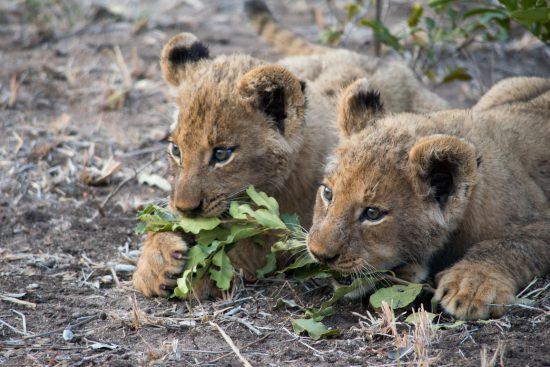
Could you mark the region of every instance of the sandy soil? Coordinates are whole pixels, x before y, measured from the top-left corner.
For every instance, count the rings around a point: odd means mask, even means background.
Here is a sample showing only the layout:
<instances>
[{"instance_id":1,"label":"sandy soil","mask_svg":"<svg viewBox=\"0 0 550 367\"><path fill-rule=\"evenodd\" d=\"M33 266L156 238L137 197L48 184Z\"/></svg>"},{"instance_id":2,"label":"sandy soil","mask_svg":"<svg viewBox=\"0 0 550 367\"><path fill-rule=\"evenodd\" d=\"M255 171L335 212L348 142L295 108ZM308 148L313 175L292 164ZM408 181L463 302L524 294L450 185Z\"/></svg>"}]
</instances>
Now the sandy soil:
<instances>
[{"instance_id":1,"label":"sandy soil","mask_svg":"<svg viewBox=\"0 0 550 367\"><path fill-rule=\"evenodd\" d=\"M58 2L39 11L21 2L2 2L0 11L0 245L0 366L41 365L100 365L127 366L156 364L169 365L241 365L239 360L210 320L222 328L252 365L297 366L394 365L398 338L383 332L382 316L360 301L341 301L327 323L343 331L339 337L317 341L293 334L290 319L300 316L297 310L274 307L278 298L292 299L304 306L317 305L331 293L326 285L308 282L302 285L290 280L266 280L256 284L237 284L231 299L207 301L201 304L163 299L146 299L134 291L129 280L142 239L134 234L136 210L148 202L160 201L167 193L136 181L136 171L166 176L168 167L164 154L166 134L171 121L172 108L156 62L163 43L172 35L183 30L193 32L209 44L213 54L243 52L274 61L277 56L247 26L238 1L156 1L122 2L126 7L106 9L107 1L96 0L61 9ZM502 319L481 323L471 323L433 333L426 348L432 365L479 366L482 360L510 366L549 366L550 325L548 319L550 279L537 280L526 292L534 302L528 307L512 307ZM505 45L473 45L465 52L442 61L441 67L458 64L469 65L477 78L473 82L430 86L456 106L470 106L491 83L510 75L550 75L547 48L518 39ZM272 10L286 24L313 41L319 35L309 2L271 2ZM110 157L121 165L103 185L91 186L82 173L90 175L108 165ZM398 317L398 332L407 343L414 343L413 330ZM350 38L346 46L363 52L370 52L360 37ZM401 365L412 363L419 354L412 350L402 358Z\"/></svg>"}]
</instances>

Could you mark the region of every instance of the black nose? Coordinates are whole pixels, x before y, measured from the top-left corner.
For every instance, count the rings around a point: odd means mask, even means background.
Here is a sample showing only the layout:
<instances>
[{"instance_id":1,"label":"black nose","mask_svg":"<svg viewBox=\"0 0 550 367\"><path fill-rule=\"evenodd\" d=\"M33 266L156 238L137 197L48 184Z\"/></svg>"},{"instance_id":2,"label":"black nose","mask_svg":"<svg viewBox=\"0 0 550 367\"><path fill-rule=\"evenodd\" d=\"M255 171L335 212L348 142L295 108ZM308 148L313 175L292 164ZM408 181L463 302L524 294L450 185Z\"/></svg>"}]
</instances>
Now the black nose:
<instances>
[{"instance_id":1,"label":"black nose","mask_svg":"<svg viewBox=\"0 0 550 367\"><path fill-rule=\"evenodd\" d=\"M336 262L340 256L339 254L335 254L335 255L328 253L321 253L311 252L315 259L320 262L323 263L327 264L331 264Z\"/></svg>"},{"instance_id":2,"label":"black nose","mask_svg":"<svg viewBox=\"0 0 550 367\"><path fill-rule=\"evenodd\" d=\"M202 210L202 204L203 204L202 200L195 206L187 205L183 205L180 203L176 203L176 207L178 211L179 211L184 215L190 217L194 217L199 216Z\"/></svg>"}]
</instances>

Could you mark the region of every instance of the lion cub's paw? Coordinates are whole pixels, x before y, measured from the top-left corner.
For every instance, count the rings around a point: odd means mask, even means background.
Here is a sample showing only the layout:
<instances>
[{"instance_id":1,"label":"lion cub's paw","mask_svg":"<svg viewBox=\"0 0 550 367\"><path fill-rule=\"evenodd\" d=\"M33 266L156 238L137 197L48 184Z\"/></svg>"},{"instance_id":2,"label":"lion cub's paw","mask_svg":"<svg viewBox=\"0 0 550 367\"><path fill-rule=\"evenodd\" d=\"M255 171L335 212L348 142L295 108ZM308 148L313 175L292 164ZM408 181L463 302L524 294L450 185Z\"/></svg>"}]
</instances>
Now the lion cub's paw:
<instances>
[{"instance_id":1,"label":"lion cub's paw","mask_svg":"<svg viewBox=\"0 0 550 367\"><path fill-rule=\"evenodd\" d=\"M515 286L510 280L496 270L491 268L491 264L476 263L468 261L461 261L449 269L438 274L438 286L434 297L448 313L461 320L470 320L485 319L489 317L501 317L505 310L504 305L512 303L515 298Z\"/></svg>"},{"instance_id":2,"label":"lion cub's paw","mask_svg":"<svg viewBox=\"0 0 550 367\"><path fill-rule=\"evenodd\" d=\"M181 276L185 263L185 257L188 247L182 237L175 233L171 232L151 233L146 240L137 264L137 268L133 276L133 284L136 289L148 297L153 296L161 296L166 297L170 295L177 284L177 278Z\"/></svg>"}]
</instances>

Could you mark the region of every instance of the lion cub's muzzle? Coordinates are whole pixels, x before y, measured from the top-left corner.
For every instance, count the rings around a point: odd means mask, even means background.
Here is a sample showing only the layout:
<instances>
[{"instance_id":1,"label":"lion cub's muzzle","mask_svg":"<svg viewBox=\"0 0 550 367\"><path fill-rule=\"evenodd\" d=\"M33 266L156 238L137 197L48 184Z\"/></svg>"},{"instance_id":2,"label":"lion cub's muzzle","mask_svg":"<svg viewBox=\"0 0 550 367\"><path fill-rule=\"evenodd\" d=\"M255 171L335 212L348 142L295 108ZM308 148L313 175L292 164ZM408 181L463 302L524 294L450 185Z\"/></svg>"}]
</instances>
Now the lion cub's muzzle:
<instances>
[{"instance_id":1,"label":"lion cub's muzzle","mask_svg":"<svg viewBox=\"0 0 550 367\"><path fill-rule=\"evenodd\" d=\"M340 256L340 246L327 246L320 244L316 241L312 241L310 236L307 243L307 247L310 253L315 260L321 263L331 266L335 264L339 260Z\"/></svg>"}]
</instances>

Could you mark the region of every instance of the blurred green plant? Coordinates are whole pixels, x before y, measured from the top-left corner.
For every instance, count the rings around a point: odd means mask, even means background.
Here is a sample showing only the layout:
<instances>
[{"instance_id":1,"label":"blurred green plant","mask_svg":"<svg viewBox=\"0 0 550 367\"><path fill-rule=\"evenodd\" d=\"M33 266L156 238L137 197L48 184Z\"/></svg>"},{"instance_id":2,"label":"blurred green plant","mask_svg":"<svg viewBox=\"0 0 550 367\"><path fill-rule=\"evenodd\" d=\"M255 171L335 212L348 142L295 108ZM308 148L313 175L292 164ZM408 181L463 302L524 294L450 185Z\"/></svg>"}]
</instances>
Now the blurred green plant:
<instances>
[{"instance_id":1,"label":"blurred green plant","mask_svg":"<svg viewBox=\"0 0 550 367\"><path fill-rule=\"evenodd\" d=\"M371 8L376 0L368 1L357 0L345 5L337 26L325 29L321 34L321 41L327 44L337 45L346 35L346 30L356 27L366 27L372 29L375 39L410 60L413 68L434 82L446 83L454 81L462 81L472 79L465 67L450 67L441 75L438 66L441 52L445 49L460 50L474 41L491 42L505 42L509 37L511 22L517 22L546 44L550 43L550 8L547 0L501 0L497 1L483 0L462 1L452 0L430 0L425 3L416 3L412 5L404 27L398 31L391 31L387 25L379 19L379 14L373 17L366 17L367 13L372 13Z\"/></svg>"}]
</instances>

